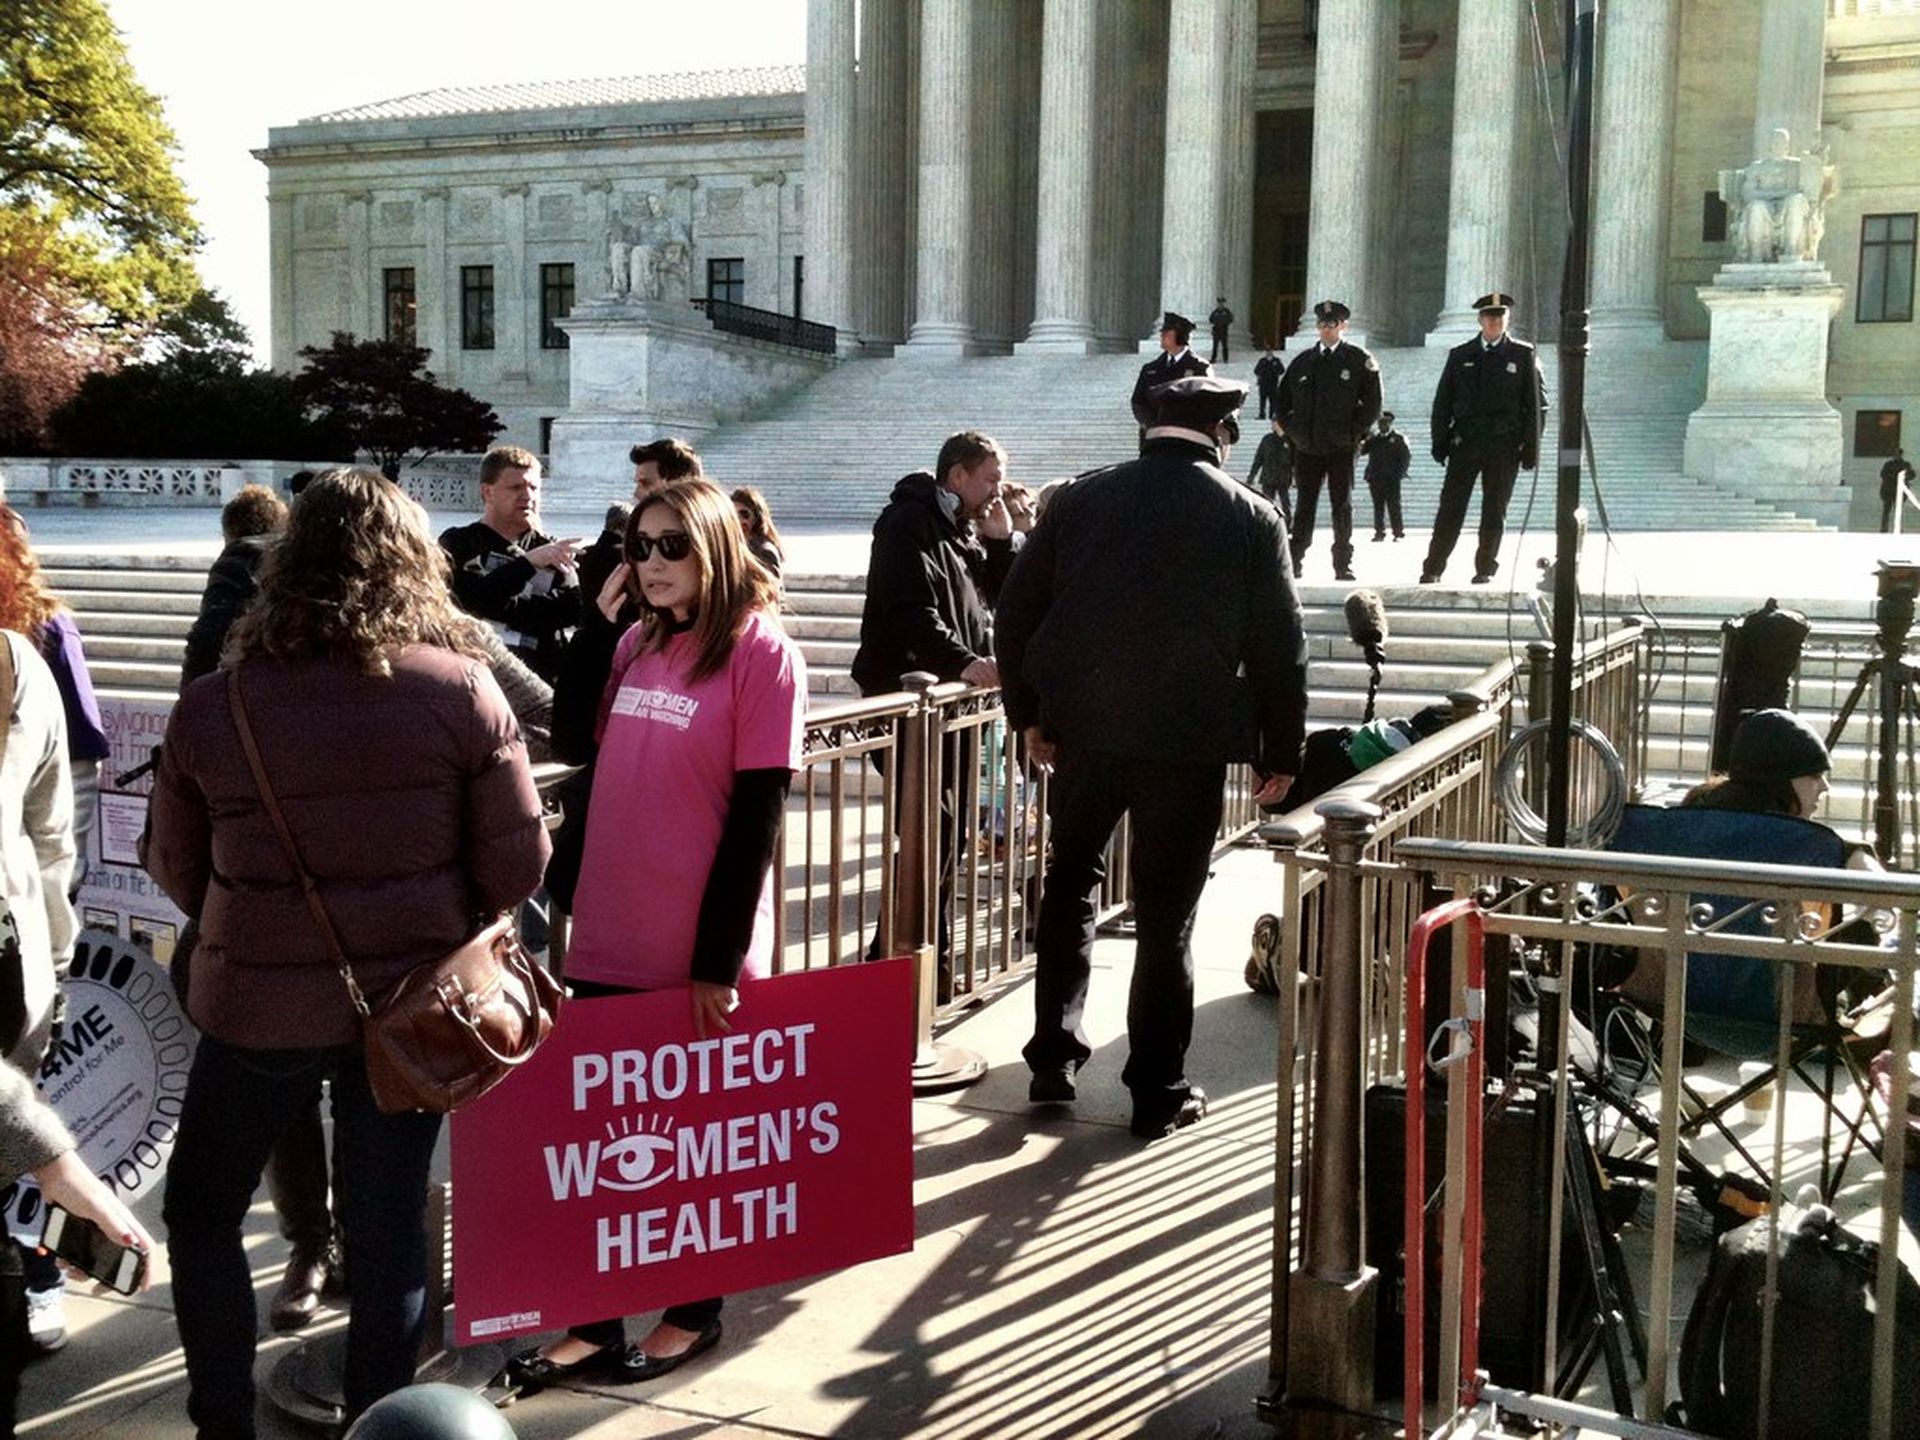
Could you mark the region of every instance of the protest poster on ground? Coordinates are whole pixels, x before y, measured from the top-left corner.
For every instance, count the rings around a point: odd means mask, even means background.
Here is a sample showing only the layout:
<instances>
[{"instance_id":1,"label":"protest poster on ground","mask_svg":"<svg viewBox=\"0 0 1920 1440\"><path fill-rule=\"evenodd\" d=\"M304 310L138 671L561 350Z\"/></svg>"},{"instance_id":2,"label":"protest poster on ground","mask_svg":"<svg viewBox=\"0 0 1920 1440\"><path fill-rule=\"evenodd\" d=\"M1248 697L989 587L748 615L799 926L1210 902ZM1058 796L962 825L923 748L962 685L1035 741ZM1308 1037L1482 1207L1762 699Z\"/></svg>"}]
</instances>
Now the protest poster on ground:
<instances>
[{"instance_id":1,"label":"protest poster on ground","mask_svg":"<svg viewBox=\"0 0 1920 1440\"><path fill-rule=\"evenodd\" d=\"M729 1033L696 1040L685 990L567 1002L552 1037L518 1073L452 1118L453 1242L458 1342L494 1340L746 1290L905 1251L913 1244L911 1103L912 981L910 962L901 959L748 982Z\"/></svg>"}]
</instances>

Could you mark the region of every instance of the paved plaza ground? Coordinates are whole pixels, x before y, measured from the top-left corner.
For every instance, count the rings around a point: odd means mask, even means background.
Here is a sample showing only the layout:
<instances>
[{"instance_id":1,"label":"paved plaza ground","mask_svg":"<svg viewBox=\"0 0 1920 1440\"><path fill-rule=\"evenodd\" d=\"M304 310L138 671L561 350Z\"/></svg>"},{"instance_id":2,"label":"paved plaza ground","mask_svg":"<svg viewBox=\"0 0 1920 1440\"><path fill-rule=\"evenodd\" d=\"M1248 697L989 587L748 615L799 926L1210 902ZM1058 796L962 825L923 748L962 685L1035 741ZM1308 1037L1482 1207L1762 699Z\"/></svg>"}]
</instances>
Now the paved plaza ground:
<instances>
[{"instance_id":1,"label":"paved plaza ground","mask_svg":"<svg viewBox=\"0 0 1920 1440\"><path fill-rule=\"evenodd\" d=\"M1252 920L1278 900L1279 871L1265 855L1241 850L1222 858L1203 904L1195 937L1198 1001L1192 1075L1213 1094L1213 1112L1198 1128L1147 1146L1127 1134L1128 1099L1119 1082L1130 942L1102 940L1087 1027L1097 1052L1072 1115L1031 1113L1019 1053L1031 1020L1031 983L1019 979L948 1029L946 1039L981 1053L992 1069L974 1088L914 1103L916 1248L907 1255L730 1299L725 1343L714 1355L652 1387L550 1392L506 1412L523 1437L756 1435L881 1437L1258 1436L1272 1433L1253 1413L1267 1367L1275 1049L1272 1004L1246 992L1240 977ZM1618 612L1683 594L1754 603L1769 595L1867 619L1876 559L1920 556L1920 538L1825 534L1638 534L1589 545L1586 584ZM163 1255L153 1290L135 1300L73 1297L69 1348L29 1369L22 1398L23 1435L186 1437L184 1376ZM34 539L46 551L215 553L218 520L212 510L29 510ZM847 575L864 571L865 533L797 526L789 530L791 572ZM1411 586L1427 537L1416 531L1398 545L1360 545L1356 564L1365 583ZM247 1237L263 1313L286 1253L262 1195ZM1507 568L1531 582L1552 535L1534 532ZM261 1376L296 1342L277 1338L262 1344ZM1322 551L1309 561L1308 585L1330 583ZM313 1433L275 1416L263 1435ZM158 1231L157 1201L143 1217Z\"/></svg>"}]
</instances>

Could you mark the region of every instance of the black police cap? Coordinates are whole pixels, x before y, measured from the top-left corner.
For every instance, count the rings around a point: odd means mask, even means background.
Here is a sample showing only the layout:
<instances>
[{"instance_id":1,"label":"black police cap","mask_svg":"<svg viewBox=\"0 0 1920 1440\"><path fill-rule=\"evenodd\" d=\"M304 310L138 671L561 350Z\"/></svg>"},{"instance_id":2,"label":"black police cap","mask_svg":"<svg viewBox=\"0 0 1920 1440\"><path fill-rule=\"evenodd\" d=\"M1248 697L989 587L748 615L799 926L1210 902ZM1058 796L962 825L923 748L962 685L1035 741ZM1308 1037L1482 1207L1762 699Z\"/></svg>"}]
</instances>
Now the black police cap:
<instances>
[{"instance_id":1,"label":"black police cap","mask_svg":"<svg viewBox=\"0 0 1920 1440\"><path fill-rule=\"evenodd\" d=\"M1164 313L1160 327L1161 332L1171 330L1176 332L1183 341L1191 334L1195 327L1195 322L1170 310Z\"/></svg>"},{"instance_id":2,"label":"black police cap","mask_svg":"<svg viewBox=\"0 0 1920 1440\"><path fill-rule=\"evenodd\" d=\"M1512 296L1501 292L1494 292L1480 297L1473 302L1472 308L1478 313L1505 313L1513 307L1515 302Z\"/></svg>"},{"instance_id":3,"label":"black police cap","mask_svg":"<svg viewBox=\"0 0 1920 1440\"><path fill-rule=\"evenodd\" d=\"M1333 300L1324 300L1315 304L1313 309L1316 320L1322 323L1338 323L1350 319L1352 312L1346 304Z\"/></svg>"},{"instance_id":4,"label":"black police cap","mask_svg":"<svg viewBox=\"0 0 1920 1440\"><path fill-rule=\"evenodd\" d=\"M1155 424L1205 430L1232 416L1244 402L1248 388L1240 382L1212 376L1190 376L1154 388L1151 393L1155 408Z\"/></svg>"}]
</instances>

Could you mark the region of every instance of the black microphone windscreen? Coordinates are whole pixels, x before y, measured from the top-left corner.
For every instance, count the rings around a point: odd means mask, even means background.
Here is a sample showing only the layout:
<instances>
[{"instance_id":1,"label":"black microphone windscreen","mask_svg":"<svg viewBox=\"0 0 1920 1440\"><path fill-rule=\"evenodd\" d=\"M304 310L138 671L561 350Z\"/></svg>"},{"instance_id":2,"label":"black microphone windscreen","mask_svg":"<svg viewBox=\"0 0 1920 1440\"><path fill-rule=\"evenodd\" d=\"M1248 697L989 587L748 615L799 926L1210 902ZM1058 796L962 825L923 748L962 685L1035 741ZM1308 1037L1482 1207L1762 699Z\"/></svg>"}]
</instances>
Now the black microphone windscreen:
<instances>
[{"instance_id":1,"label":"black microphone windscreen","mask_svg":"<svg viewBox=\"0 0 1920 1440\"><path fill-rule=\"evenodd\" d=\"M1388 637L1388 619L1383 599L1378 592L1370 589L1360 589L1349 594L1344 603L1344 614L1349 637L1354 644L1363 648L1377 648L1383 646Z\"/></svg>"}]
</instances>

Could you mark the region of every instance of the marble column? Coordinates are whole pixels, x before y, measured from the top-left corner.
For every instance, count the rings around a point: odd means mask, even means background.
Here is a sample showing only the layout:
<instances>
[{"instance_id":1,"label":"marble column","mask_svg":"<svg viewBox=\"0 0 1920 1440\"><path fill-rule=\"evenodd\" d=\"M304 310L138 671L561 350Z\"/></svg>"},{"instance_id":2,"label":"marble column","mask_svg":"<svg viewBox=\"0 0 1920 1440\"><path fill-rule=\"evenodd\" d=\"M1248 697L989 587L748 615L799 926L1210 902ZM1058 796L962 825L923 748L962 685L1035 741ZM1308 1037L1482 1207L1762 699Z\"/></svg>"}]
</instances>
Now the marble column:
<instances>
[{"instance_id":1,"label":"marble column","mask_svg":"<svg viewBox=\"0 0 1920 1440\"><path fill-rule=\"evenodd\" d=\"M1222 255L1218 289L1236 318L1230 333L1231 353L1247 366L1252 365L1251 312L1255 136L1254 92L1258 54L1258 0L1227 0L1225 23L1225 69L1219 114L1222 149L1221 176Z\"/></svg>"},{"instance_id":2,"label":"marble column","mask_svg":"<svg viewBox=\"0 0 1920 1440\"><path fill-rule=\"evenodd\" d=\"M1449 347L1477 331L1477 317L1470 303L1481 294L1516 288L1511 244L1515 226L1514 181L1520 166L1519 136L1520 102L1533 100L1519 78L1531 73L1519 63L1524 24L1523 0L1461 0L1458 11L1446 273L1443 307L1426 344Z\"/></svg>"},{"instance_id":3,"label":"marble column","mask_svg":"<svg viewBox=\"0 0 1920 1440\"><path fill-rule=\"evenodd\" d=\"M973 231L969 254L972 272L964 318L971 322L976 346L982 352L1007 354L1012 345L1015 277L1014 238L1017 229L1015 182L1018 127L1015 112L1019 99L1015 68L1016 0L968 0L972 53L966 97L972 152L967 220Z\"/></svg>"},{"instance_id":4,"label":"marble column","mask_svg":"<svg viewBox=\"0 0 1920 1440\"><path fill-rule=\"evenodd\" d=\"M1173 68L1170 49L1171 15L1167 0L1136 0L1132 13L1136 27L1132 84L1133 124L1121 134L1130 136L1132 152L1127 211L1121 221L1127 241L1132 292L1127 337L1130 346L1141 336L1149 337L1140 349L1157 353L1156 328L1161 311L1173 301L1162 292L1162 238L1166 201L1166 119L1170 74Z\"/></svg>"},{"instance_id":5,"label":"marble column","mask_svg":"<svg viewBox=\"0 0 1920 1440\"><path fill-rule=\"evenodd\" d=\"M976 347L971 315L973 178L970 127L972 75L972 18L967 0L921 0L914 318L902 354L964 354Z\"/></svg>"},{"instance_id":6,"label":"marble column","mask_svg":"<svg viewBox=\"0 0 1920 1440\"><path fill-rule=\"evenodd\" d=\"M1095 350L1093 316L1093 225L1094 211L1097 0L1045 0L1042 66L1034 322L1018 353L1091 353Z\"/></svg>"},{"instance_id":7,"label":"marble column","mask_svg":"<svg viewBox=\"0 0 1920 1440\"><path fill-rule=\"evenodd\" d=\"M1595 132L1604 139L1597 152L1592 239L1592 327L1615 341L1658 343L1665 338L1664 324L1670 153L1675 110L1679 0L1610 0L1601 32L1602 51Z\"/></svg>"},{"instance_id":8,"label":"marble column","mask_svg":"<svg viewBox=\"0 0 1920 1440\"><path fill-rule=\"evenodd\" d=\"M1137 147L1130 140L1136 117L1133 96L1140 30L1137 0L1096 6L1098 27L1095 45L1095 129L1104 140L1094 148L1095 173L1092 192L1093 305L1096 346L1103 351L1132 350L1146 307L1133 304L1132 226L1145 223L1134 210L1138 200L1131 183Z\"/></svg>"},{"instance_id":9,"label":"marble column","mask_svg":"<svg viewBox=\"0 0 1920 1440\"><path fill-rule=\"evenodd\" d=\"M1306 304L1299 333L1313 334L1312 305L1326 298L1341 301L1351 309L1350 334L1356 343L1364 343L1375 320L1370 289L1374 208L1372 187L1363 182L1377 148L1376 135L1387 93L1378 40L1382 0L1322 0L1319 10L1315 75Z\"/></svg>"},{"instance_id":10,"label":"marble column","mask_svg":"<svg viewBox=\"0 0 1920 1440\"><path fill-rule=\"evenodd\" d=\"M446 187L433 187L422 191L422 233L426 257L417 288L419 343L430 351L432 367L443 379L460 373L462 357L457 348L457 318L461 301L460 278L457 271L449 272L447 245L447 211L449 191Z\"/></svg>"},{"instance_id":11,"label":"marble column","mask_svg":"<svg viewBox=\"0 0 1920 1440\"><path fill-rule=\"evenodd\" d=\"M866 351L887 351L906 336L908 241L911 221L909 123L912 88L909 0L862 0L860 11L860 54L856 90L859 231L854 272L861 303L858 324Z\"/></svg>"},{"instance_id":12,"label":"marble column","mask_svg":"<svg viewBox=\"0 0 1920 1440\"><path fill-rule=\"evenodd\" d=\"M1826 0L1762 0L1760 20L1760 60L1751 151L1740 163L1768 154L1772 131L1780 127L1790 132L1793 153L1802 154L1820 139L1824 80Z\"/></svg>"},{"instance_id":13,"label":"marble column","mask_svg":"<svg viewBox=\"0 0 1920 1440\"><path fill-rule=\"evenodd\" d=\"M1161 303L1204 325L1223 274L1223 151L1219 105L1225 86L1228 0L1168 0L1169 24L1161 262ZM1140 345L1143 354L1158 350L1156 315Z\"/></svg>"},{"instance_id":14,"label":"marble column","mask_svg":"<svg viewBox=\"0 0 1920 1440\"><path fill-rule=\"evenodd\" d=\"M807 42L805 118L806 208L804 218L804 248L807 270L804 304L806 317L836 327L838 352L845 354L859 347L853 303L854 223L853 165L856 130L855 76L856 0L807 0Z\"/></svg>"},{"instance_id":15,"label":"marble column","mask_svg":"<svg viewBox=\"0 0 1920 1440\"><path fill-rule=\"evenodd\" d=\"M348 194L346 211L348 330L362 339L382 339L385 335L383 316L378 312L381 301L371 268L370 239L372 194L364 191Z\"/></svg>"},{"instance_id":16,"label":"marble column","mask_svg":"<svg viewBox=\"0 0 1920 1440\"><path fill-rule=\"evenodd\" d=\"M527 254L527 228L526 217L528 186L522 183L502 185L498 216L500 255L496 275L496 351L501 367L501 380L512 386L526 386L540 351L540 279L537 269L530 269Z\"/></svg>"},{"instance_id":17,"label":"marble column","mask_svg":"<svg viewBox=\"0 0 1920 1440\"><path fill-rule=\"evenodd\" d=\"M272 299L270 313L270 362L273 369L289 373L297 367L295 244L296 204L292 196L271 195L268 202L269 212Z\"/></svg>"}]
</instances>

